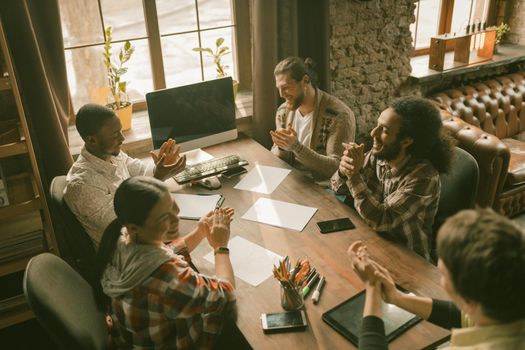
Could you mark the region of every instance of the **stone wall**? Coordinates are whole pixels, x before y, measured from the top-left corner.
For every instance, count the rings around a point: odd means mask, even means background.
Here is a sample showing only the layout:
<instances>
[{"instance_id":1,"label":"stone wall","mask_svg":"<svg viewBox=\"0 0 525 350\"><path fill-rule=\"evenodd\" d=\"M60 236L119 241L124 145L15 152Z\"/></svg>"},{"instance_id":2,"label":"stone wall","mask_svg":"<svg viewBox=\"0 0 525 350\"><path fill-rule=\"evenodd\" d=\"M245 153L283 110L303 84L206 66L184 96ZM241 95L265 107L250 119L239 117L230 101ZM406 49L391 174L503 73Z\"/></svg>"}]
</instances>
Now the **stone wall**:
<instances>
[{"instance_id":1,"label":"stone wall","mask_svg":"<svg viewBox=\"0 0 525 350\"><path fill-rule=\"evenodd\" d=\"M511 29L506 36L505 41L510 43L515 44L525 45L525 0L507 0L506 6L506 10L507 22Z\"/></svg>"},{"instance_id":2,"label":"stone wall","mask_svg":"<svg viewBox=\"0 0 525 350\"><path fill-rule=\"evenodd\" d=\"M467 73L422 86L410 79L412 43L410 25L415 21L414 12L415 7L414 0L373 0L369 1L347 0L330 0L330 58L331 92L349 106L356 115L357 127L357 141L361 142L366 140L381 111L385 109L388 103L398 96L410 94L423 95L439 90L522 69L524 63ZM525 45L525 0L499 0L499 12L511 28L504 41L509 43Z\"/></svg>"},{"instance_id":3,"label":"stone wall","mask_svg":"<svg viewBox=\"0 0 525 350\"><path fill-rule=\"evenodd\" d=\"M369 132L374 125L379 114L396 95L399 87L407 81L411 71L410 60L412 48L409 26L415 19L413 14L415 6L413 0L376 0L368 1L330 0L330 27L331 31L330 48L331 92L347 104L356 115L357 127L357 140L361 142L366 139Z\"/></svg>"}]
</instances>

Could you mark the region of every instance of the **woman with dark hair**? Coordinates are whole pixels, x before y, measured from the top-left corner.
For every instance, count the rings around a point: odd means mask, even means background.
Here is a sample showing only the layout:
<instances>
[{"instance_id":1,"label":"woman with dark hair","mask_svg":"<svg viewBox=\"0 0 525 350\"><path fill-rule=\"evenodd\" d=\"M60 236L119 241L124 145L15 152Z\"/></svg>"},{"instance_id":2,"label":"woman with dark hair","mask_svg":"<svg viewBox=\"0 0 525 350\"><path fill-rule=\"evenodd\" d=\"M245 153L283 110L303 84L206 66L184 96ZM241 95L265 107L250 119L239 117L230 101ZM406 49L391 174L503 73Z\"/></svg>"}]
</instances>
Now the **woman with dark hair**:
<instances>
[{"instance_id":1,"label":"woman with dark hair","mask_svg":"<svg viewBox=\"0 0 525 350\"><path fill-rule=\"evenodd\" d=\"M158 348L211 348L216 341L224 322L224 317L234 309L235 301L234 291L235 283L227 246L230 233L229 226L234 213L232 208L218 209L202 218L193 232L169 244L163 243L179 236L179 209L163 182L149 177L132 177L122 182L115 193L114 208L117 217L105 230L98 252L96 271L100 281L98 293L101 306L111 305L111 312L115 327L113 342L123 347ZM215 252L215 277L207 277L190 268L188 251L196 247L205 236Z\"/></svg>"}]
</instances>

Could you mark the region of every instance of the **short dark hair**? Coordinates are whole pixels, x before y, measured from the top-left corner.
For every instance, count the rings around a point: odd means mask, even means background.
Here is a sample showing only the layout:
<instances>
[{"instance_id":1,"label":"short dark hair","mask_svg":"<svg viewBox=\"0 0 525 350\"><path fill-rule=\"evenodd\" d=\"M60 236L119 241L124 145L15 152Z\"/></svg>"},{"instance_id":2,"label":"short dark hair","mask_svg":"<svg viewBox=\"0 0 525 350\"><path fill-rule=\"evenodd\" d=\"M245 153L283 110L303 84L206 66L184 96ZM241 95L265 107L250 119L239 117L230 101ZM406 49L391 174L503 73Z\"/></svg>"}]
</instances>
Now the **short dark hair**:
<instances>
[{"instance_id":1,"label":"short dark hair","mask_svg":"<svg viewBox=\"0 0 525 350\"><path fill-rule=\"evenodd\" d=\"M428 159L439 172L446 172L449 170L453 155L454 140L444 130L439 112L435 106L428 100L424 98L411 96L407 96L395 100L390 106L401 118L401 124L398 135L399 139L407 137L413 138L413 142L408 149L408 153L414 157L420 159Z\"/></svg>"},{"instance_id":2,"label":"short dark hair","mask_svg":"<svg viewBox=\"0 0 525 350\"><path fill-rule=\"evenodd\" d=\"M76 129L84 141L87 136L91 136L97 133L106 121L111 118L117 116L113 110L101 105L95 104L90 103L85 105L80 108L76 115Z\"/></svg>"},{"instance_id":3,"label":"short dark hair","mask_svg":"<svg viewBox=\"0 0 525 350\"><path fill-rule=\"evenodd\" d=\"M448 271L455 290L465 299L479 302L485 315L500 322L511 322L525 317L525 304L522 299L525 288L525 232L509 219L502 216L489 209L463 210L447 220L439 231L437 241L438 254Z\"/></svg>"},{"instance_id":4,"label":"short dark hair","mask_svg":"<svg viewBox=\"0 0 525 350\"><path fill-rule=\"evenodd\" d=\"M292 79L298 82L303 79L304 75L308 75L311 83L313 87L317 87L318 81L317 74L314 69L315 65L314 61L310 58L306 58L305 60L299 57L291 56L284 59L277 64L274 70L274 75L276 76L280 74L290 74Z\"/></svg>"}]
</instances>

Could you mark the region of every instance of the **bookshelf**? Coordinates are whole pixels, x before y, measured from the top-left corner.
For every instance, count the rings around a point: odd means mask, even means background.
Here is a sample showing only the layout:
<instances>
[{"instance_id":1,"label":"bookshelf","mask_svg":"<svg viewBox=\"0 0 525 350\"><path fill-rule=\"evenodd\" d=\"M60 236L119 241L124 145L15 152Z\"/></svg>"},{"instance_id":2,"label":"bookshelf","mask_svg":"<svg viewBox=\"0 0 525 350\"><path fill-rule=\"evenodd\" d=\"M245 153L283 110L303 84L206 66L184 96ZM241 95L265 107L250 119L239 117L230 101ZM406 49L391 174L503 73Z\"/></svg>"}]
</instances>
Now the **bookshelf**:
<instances>
[{"instance_id":1,"label":"bookshelf","mask_svg":"<svg viewBox=\"0 0 525 350\"><path fill-rule=\"evenodd\" d=\"M1 21L0 22L0 42L1 46L0 57L0 286L0 329L27 320L33 316L24 298L22 284L23 274L28 261L34 256L45 251L58 254L48 206L38 167L17 81L16 74Z\"/></svg>"}]
</instances>

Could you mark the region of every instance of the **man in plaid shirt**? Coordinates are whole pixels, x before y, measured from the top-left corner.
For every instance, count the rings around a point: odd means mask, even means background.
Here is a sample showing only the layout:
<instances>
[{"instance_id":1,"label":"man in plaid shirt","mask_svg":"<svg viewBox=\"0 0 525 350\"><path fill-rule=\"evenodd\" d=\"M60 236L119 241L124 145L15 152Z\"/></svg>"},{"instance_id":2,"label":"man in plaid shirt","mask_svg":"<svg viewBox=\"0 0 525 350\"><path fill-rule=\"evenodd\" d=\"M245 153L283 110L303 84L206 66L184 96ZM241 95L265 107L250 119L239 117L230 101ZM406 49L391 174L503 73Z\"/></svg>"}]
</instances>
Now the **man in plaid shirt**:
<instances>
[{"instance_id":1,"label":"man in plaid shirt","mask_svg":"<svg viewBox=\"0 0 525 350\"><path fill-rule=\"evenodd\" d=\"M437 211L441 186L438 172L445 172L449 169L452 153L452 145L449 139L442 134L442 125L439 112L430 102L422 98L406 97L395 101L378 118L377 125L371 132L374 147L364 155L364 145L344 144L345 150L341 159L338 171L331 177L332 189L338 194L351 194L355 209L369 226L380 233L405 245L427 260L431 260L430 253L434 218Z\"/></svg>"}]
</instances>

